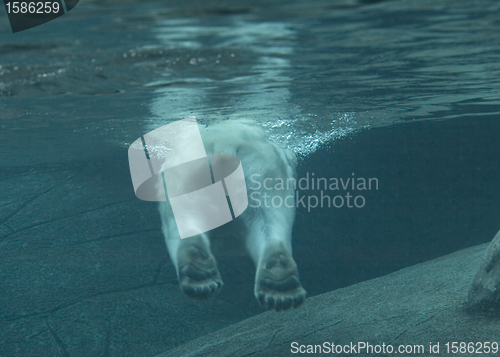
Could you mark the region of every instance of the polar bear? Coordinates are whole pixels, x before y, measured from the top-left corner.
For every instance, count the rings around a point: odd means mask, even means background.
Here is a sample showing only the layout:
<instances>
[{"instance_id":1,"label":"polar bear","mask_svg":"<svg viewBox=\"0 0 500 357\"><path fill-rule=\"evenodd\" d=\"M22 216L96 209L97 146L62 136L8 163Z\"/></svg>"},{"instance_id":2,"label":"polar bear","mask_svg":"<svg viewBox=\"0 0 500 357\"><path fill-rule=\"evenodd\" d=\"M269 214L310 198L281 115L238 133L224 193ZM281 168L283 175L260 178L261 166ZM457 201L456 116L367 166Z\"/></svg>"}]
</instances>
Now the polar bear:
<instances>
[{"instance_id":1,"label":"polar bear","mask_svg":"<svg viewBox=\"0 0 500 357\"><path fill-rule=\"evenodd\" d=\"M237 219L244 233L236 232L229 236L217 237L217 229L182 239L177 228L171 205L168 201L160 203L159 208L162 224L162 229L170 257L176 269L181 290L190 297L200 299L208 299L221 289L223 283L212 250L214 246L230 247L236 243L242 246L254 261L256 269L254 294L259 303L269 309L279 311L300 306L304 301L307 294L300 281L297 266L292 256L292 230L295 214L295 207L289 204L273 205L257 202L256 197L267 197L270 203L274 197L279 196L274 202L284 202L286 196L294 196L294 188L283 186L276 189L267 185L257 185L254 178L267 179L275 182L280 180L285 181L295 178L296 159L294 154L279 147L270 141L264 129L250 120L227 120L199 129L207 154L223 154L234 155L240 159L249 195L253 194L251 203ZM220 244L222 239L227 241Z\"/></svg>"}]
</instances>

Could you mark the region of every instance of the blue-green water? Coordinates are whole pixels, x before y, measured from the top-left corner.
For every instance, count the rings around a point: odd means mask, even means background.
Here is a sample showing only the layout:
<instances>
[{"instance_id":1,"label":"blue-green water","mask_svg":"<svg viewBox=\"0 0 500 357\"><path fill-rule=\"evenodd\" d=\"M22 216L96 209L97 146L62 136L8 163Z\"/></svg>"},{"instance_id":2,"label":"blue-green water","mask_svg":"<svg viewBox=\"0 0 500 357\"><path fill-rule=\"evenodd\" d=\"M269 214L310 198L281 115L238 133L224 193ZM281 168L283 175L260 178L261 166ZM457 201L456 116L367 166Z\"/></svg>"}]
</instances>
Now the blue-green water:
<instances>
[{"instance_id":1,"label":"blue-green water","mask_svg":"<svg viewBox=\"0 0 500 357\"><path fill-rule=\"evenodd\" d=\"M312 296L367 279L491 239L499 226L498 209L500 82L500 4L496 1L321 1L226 2L82 1L67 15L36 28L12 34L4 9L0 10L0 278L0 354L7 356L151 356L263 311L253 297L253 267L251 261L228 257L218 261L226 285L218 298L209 302L194 302L182 296L162 238L156 205L135 198L127 165L127 146L141 135L168 122L194 115L205 125L219 119L252 118L267 128L271 139L299 155L299 177L315 171L317 177L378 177L380 189L366 193L366 207L361 210L299 209L294 230L294 252L305 289Z\"/></svg>"},{"instance_id":2,"label":"blue-green water","mask_svg":"<svg viewBox=\"0 0 500 357\"><path fill-rule=\"evenodd\" d=\"M276 140L306 155L331 138L341 137L350 131L413 120L440 120L468 116L498 115L499 109L498 18L498 3L491 1L467 2L393 1L355 7L343 2L299 2L263 4L232 3L228 7L203 2L186 5L171 5L161 2L145 2L122 5L83 1L75 12L32 30L11 34L6 15L0 18L0 84L2 123L1 140L6 149L0 153L2 165L13 166L44 162L82 160L101 155L109 150L108 144L126 145L148 129L159 126L167 119L179 119L194 113L202 123L221 117L252 117L266 125ZM23 153L14 159L10 152Z\"/></svg>"}]
</instances>

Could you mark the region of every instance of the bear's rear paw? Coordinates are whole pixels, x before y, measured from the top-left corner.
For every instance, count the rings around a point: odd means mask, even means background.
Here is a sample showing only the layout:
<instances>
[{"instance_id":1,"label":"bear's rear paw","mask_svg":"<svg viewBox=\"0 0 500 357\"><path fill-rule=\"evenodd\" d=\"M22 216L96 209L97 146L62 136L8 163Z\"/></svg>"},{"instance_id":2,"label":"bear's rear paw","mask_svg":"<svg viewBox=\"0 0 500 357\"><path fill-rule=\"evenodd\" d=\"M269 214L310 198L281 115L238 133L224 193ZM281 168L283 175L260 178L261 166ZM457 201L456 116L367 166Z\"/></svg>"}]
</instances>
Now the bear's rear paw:
<instances>
[{"instance_id":1,"label":"bear's rear paw","mask_svg":"<svg viewBox=\"0 0 500 357\"><path fill-rule=\"evenodd\" d=\"M300 306L304 301L306 297L306 292L299 281L297 266L291 255L285 252L280 252L270 255L264 262L262 268L258 271L255 288L255 295L260 304L269 309L280 311Z\"/></svg>"},{"instance_id":2,"label":"bear's rear paw","mask_svg":"<svg viewBox=\"0 0 500 357\"><path fill-rule=\"evenodd\" d=\"M208 299L221 289L223 284L213 256L210 252L191 244L187 249L185 254L187 262L179 270L179 280L181 289L188 297L199 299Z\"/></svg>"}]
</instances>

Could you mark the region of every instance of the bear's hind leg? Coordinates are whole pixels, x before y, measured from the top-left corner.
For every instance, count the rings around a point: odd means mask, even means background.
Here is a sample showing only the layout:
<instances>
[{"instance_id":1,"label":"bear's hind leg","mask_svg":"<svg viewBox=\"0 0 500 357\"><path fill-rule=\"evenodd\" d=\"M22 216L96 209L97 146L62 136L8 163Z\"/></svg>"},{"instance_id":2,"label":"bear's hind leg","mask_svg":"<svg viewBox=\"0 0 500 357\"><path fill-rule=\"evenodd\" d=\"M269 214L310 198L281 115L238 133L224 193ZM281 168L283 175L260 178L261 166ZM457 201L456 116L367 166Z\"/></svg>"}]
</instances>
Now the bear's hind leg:
<instances>
[{"instance_id":1,"label":"bear's hind leg","mask_svg":"<svg viewBox=\"0 0 500 357\"><path fill-rule=\"evenodd\" d=\"M170 252L176 255L174 260L176 267L181 290L189 297L199 299L208 299L221 289L223 284L218 270L216 261L210 250L208 238L203 235L196 236L179 240L166 241Z\"/></svg>"},{"instance_id":2,"label":"bear's hind leg","mask_svg":"<svg viewBox=\"0 0 500 357\"><path fill-rule=\"evenodd\" d=\"M300 306L304 301L306 297L306 291L302 286L299 278L297 266L289 250L285 248L284 244L280 243L270 244L263 252L263 256L257 268L255 286L255 295L260 304L270 309L278 311Z\"/></svg>"},{"instance_id":3,"label":"bear's hind leg","mask_svg":"<svg viewBox=\"0 0 500 357\"><path fill-rule=\"evenodd\" d=\"M292 256L291 237L291 230L293 222L294 209L285 207L265 209L249 207L244 217L247 227L246 247L256 266L256 270L254 294L259 303L269 309L279 311L297 307L305 301L306 291L301 285L297 265Z\"/></svg>"}]
</instances>

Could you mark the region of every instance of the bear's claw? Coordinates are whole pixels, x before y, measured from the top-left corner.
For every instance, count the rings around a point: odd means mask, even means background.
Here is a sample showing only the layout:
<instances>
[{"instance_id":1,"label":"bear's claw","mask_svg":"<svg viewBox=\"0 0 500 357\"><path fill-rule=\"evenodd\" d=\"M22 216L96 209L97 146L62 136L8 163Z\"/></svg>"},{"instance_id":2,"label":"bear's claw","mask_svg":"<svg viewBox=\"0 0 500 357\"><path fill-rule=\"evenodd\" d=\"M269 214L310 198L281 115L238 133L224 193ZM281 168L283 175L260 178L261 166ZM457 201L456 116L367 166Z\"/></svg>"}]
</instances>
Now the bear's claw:
<instances>
[{"instance_id":1,"label":"bear's claw","mask_svg":"<svg viewBox=\"0 0 500 357\"><path fill-rule=\"evenodd\" d=\"M293 296L289 295L276 297L272 295L263 293L261 290L257 295L257 299L259 303L269 309L278 311L282 311L298 307L305 301L306 295L306 291L302 287L298 281L296 277L294 277L297 281L299 285L293 289L298 289L294 292L290 290L289 294L297 294ZM286 291L280 291L282 293Z\"/></svg>"}]
</instances>

